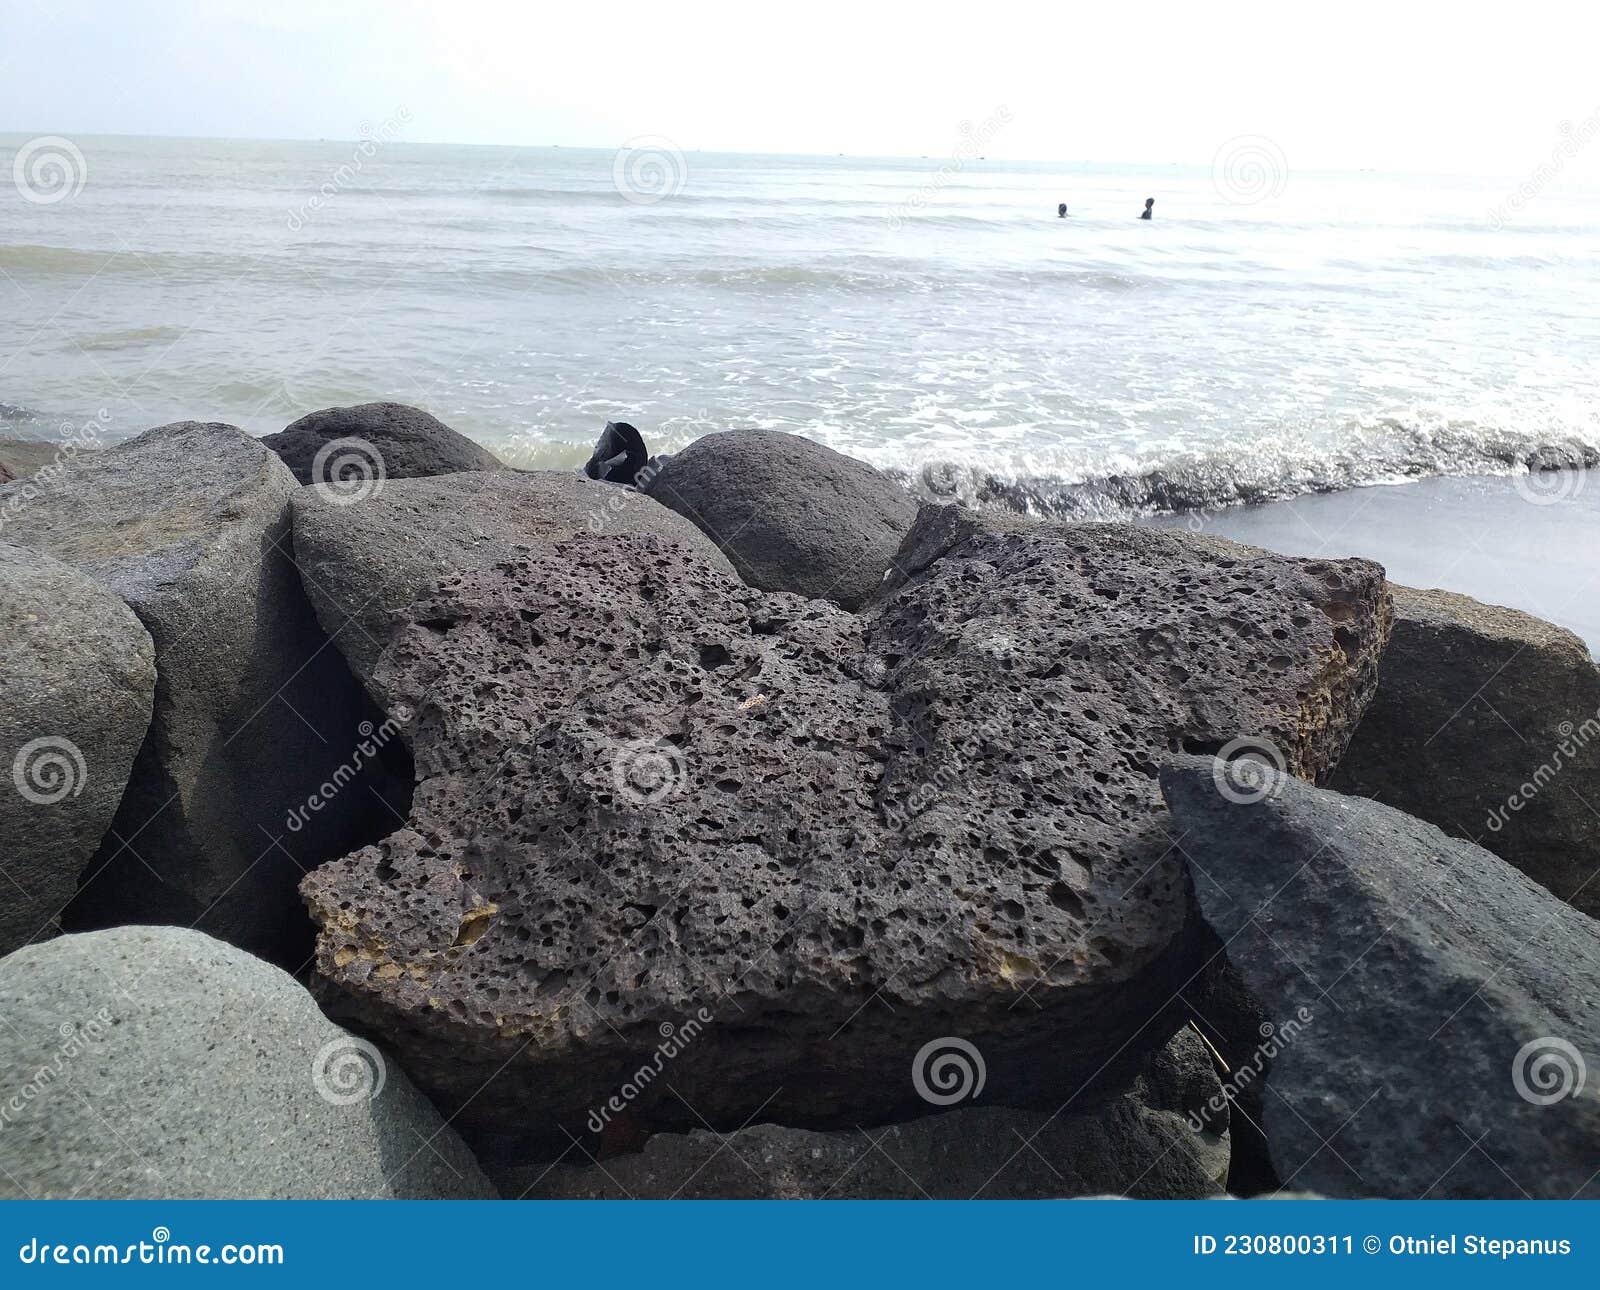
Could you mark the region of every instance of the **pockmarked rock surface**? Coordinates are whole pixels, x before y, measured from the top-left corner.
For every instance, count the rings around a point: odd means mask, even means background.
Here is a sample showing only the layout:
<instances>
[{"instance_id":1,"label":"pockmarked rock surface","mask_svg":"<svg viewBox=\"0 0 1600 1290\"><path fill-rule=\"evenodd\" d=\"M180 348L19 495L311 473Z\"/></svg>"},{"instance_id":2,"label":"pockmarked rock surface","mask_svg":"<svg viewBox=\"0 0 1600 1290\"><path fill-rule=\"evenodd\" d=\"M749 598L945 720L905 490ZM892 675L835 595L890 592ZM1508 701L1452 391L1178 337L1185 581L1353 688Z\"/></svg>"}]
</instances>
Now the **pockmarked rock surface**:
<instances>
[{"instance_id":1,"label":"pockmarked rock surface","mask_svg":"<svg viewBox=\"0 0 1600 1290\"><path fill-rule=\"evenodd\" d=\"M0 841L0 954L59 931L59 918L118 808L135 756L149 726L156 678L151 637L126 605L116 596L70 566L44 554L0 543L0 668L5 700L0 705Z\"/></svg>"},{"instance_id":2,"label":"pockmarked rock surface","mask_svg":"<svg viewBox=\"0 0 1600 1290\"><path fill-rule=\"evenodd\" d=\"M651 496L695 522L730 558L742 579L755 588L830 600L850 609L858 608L875 593L902 539L917 514L917 502L900 485L871 466L796 435L759 430L736 430L704 436L670 459L660 473L645 485Z\"/></svg>"},{"instance_id":3,"label":"pockmarked rock surface","mask_svg":"<svg viewBox=\"0 0 1600 1290\"><path fill-rule=\"evenodd\" d=\"M975 539L945 554L873 616L745 587L676 546L649 537L584 538L447 580L410 607L378 669L379 686L412 711L417 788L406 828L310 875L301 886L320 931L316 964L327 1006L390 1039L416 1079L467 1122L488 1130L573 1127L655 1054L664 1030L707 1008L714 1017L631 1108L652 1127L737 1126L753 1115L817 1128L918 1114L912 1059L929 1040L957 1035L980 1049L996 1102L1059 1101L1122 1052L1132 1061L1189 967L1188 894L1154 778L1158 762L1184 746L1220 747L1243 732L1274 741L1297 774L1318 775L1336 758L1372 687L1387 609L1380 569L1364 562L1237 561L1194 552L1178 537L1133 527L1088 525Z\"/></svg>"},{"instance_id":4,"label":"pockmarked rock surface","mask_svg":"<svg viewBox=\"0 0 1600 1290\"><path fill-rule=\"evenodd\" d=\"M1093 1108L1070 1105L1057 1113L971 1105L900 1124L860 1130L820 1132L761 1123L723 1136L703 1129L651 1137L641 1152L591 1163L574 1149L571 1155L583 1162L513 1169L496 1179L508 1199L1041 1199L1113 1193L1144 1199L1199 1199L1223 1194L1228 1170L1227 1117L1194 1131L1188 1121L1222 1096L1211 1054L1187 1028L1160 1049L1128 1090Z\"/></svg>"},{"instance_id":5,"label":"pockmarked rock surface","mask_svg":"<svg viewBox=\"0 0 1600 1290\"><path fill-rule=\"evenodd\" d=\"M301 871L374 835L363 823L373 804L358 782L291 837L285 819L347 762L362 715L360 688L318 627L289 556L289 502L299 488L285 466L257 440L229 425L182 422L154 429L105 451L84 454L61 471L0 489L36 488L21 518L7 527L7 539L70 564L126 601L153 640L157 672L153 717L114 820L88 870L66 925L77 929L131 922L195 924L247 949L299 962L309 944L309 928L294 893Z\"/></svg>"},{"instance_id":6,"label":"pockmarked rock surface","mask_svg":"<svg viewBox=\"0 0 1600 1290\"><path fill-rule=\"evenodd\" d=\"M198 932L181 928L132 926L61 937L0 959L0 1003L9 1024L0 1051L0 1086L10 1099L0 1141L0 1198L201 1199L380 1199L493 1198L493 1190L453 1130L381 1052L327 1021L303 987L278 968Z\"/></svg>"},{"instance_id":7,"label":"pockmarked rock surface","mask_svg":"<svg viewBox=\"0 0 1600 1290\"><path fill-rule=\"evenodd\" d=\"M1379 689L1331 784L1341 791L1375 798L1488 848L1576 907L1600 918L1600 673L1578 636L1520 611L1491 606L1451 592L1395 587L1396 627L1380 667Z\"/></svg>"},{"instance_id":8,"label":"pockmarked rock surface","mask_svg":"<svg viewBox=\"0 0 1600 1290\"><path fill-rule=\"evenodd\" d=\"M263 437L262 442L281 457L301 484L370 481L366 486L381 487L383 480L442 475L466 471L497 471L507 469L495 455L421 409L393 402L372 403L324 409L307 414L278 433ZM355 440L360 442L340 444L340 440Z\"/></svg>"},{"instance_id":9,"label":"pockmarked rock surface","mask_svg":"<svg viewBox=\"0 0 1600 1290\"><path fill-rule=\"evenodd\" d=\"M507 472L388 481L381 491L347 505L316 488L304 490L294 499L294 547L304 584L322 624L357 674L368 683L387 640L391 618L441 577L484 566L583 533L653 533L699 552L708 562L731 572L731 565L692 523L634 490L598 482L569 472Z\"/></svg>"},{"instance_id":10,"label":"pockmarked rock surface","mask_svg":"<svg viewBox=\"0 0 1600 1290\"><path fill-rule=\"evenodd\" d=\"M1600 1057L1600 926L1489 852L1380 804L1314 788L1266 769L1187 756L1162 769L1161 784L1195 864L1195 891L1204 916L1226 943L1229 959L1269 1017L1312 1015L1271 1059L1262 1120L1275 1169L1282 1183L1336 1197L1600 1199L1600 1089L1593 1076Z\"/></svg>"}]
</instances>

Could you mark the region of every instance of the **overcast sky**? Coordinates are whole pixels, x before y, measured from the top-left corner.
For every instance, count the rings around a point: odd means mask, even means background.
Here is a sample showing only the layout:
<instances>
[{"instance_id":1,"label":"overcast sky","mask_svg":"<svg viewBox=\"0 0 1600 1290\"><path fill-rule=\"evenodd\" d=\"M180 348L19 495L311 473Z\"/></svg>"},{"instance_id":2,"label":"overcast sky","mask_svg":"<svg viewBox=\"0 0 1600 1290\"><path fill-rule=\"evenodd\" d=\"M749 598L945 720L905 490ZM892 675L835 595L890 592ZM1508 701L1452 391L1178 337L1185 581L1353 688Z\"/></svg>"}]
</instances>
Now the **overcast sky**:
<instances>
[{"instance_id":1,"label":"overcast sky","mask_svg":"<svg viewBox=\"0 0 1600 1290\"><path fill-rule=\"evenodd\" d=\"M797 0L795 4L528 0L0 0L0 132L121 133L344 139L405 109L411 116L399 138L417 141L614 146L637 134L663 135L684 149L944 156L960 144L962 122L977 126L1005 107L1011 120L985 147L989 157L1208 164L1224 142L1242 133L1269 137L1296 165L1524 174L1560 146L1562 123L1600 130L1600 4L1366 4L1088 3L996 0L954 5ZM1600 137L1566 165L1568 177L1600 177Z\"/></svg>"}]
</instances>

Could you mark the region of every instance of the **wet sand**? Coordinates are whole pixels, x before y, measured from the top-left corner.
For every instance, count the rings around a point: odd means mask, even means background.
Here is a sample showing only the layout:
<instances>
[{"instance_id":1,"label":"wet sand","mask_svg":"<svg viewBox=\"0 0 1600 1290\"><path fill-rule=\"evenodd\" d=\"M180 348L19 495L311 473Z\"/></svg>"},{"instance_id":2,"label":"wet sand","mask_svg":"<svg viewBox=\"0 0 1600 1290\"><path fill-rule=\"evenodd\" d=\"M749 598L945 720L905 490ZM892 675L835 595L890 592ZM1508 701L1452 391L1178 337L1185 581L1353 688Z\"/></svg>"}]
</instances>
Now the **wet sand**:
<instances>
[{"instance_id":1,"label":"wet sand","mask_svg":"<svg viewBox=\"0 0 1600 1290\"><path fill-rule=\"evenodd\" d=\"M1486 602L1520 609L1573 630L1600 657L1600 480L1587 478L1595 472L1562 471L1514 478L1492 477L1436 478L1403 485L1367 487L1276 503L1152 519L1154 525L1202 530L1294 556L1363 556L1383 564L1392 581L1419 588L1445 588Z\"/></svg>"}]
</instances>

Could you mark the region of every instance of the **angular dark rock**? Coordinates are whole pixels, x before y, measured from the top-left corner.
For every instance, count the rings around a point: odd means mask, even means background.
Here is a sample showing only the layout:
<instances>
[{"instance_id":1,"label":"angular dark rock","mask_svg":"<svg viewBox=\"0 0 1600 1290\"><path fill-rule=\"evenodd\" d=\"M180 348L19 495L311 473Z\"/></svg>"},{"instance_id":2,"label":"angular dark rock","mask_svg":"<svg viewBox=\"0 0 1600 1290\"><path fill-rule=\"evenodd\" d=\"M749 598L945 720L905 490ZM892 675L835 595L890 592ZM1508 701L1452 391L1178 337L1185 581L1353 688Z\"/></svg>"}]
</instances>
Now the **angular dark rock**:
<instances>
[{"instance_id":1,"label":"angular dark rock","mask_svg":"<svg viewBox=\"0 0 1600 1290\"><path fill-rule=\"evenodd\" d=\"M0 959L0 1010L8 1022L0 1053L0 1085L10 1099L0 1141L0 1199L382 1199L493 1198L494 1192L456 1134L383 1053L327 1021L303 987L283 971L196 931L172 927L124 927L60 938Z\"/></svg>"},{"instance_id":2,"label":"angular dark rock","mask_svg":"<svg viewBox=\"0 0 1600 1290\"><path fill-rule=\"evenodd\" d=\"M1128 526L1038 526L1025 533L976 538L945 554L871 617L738 584L680 548L649 537L585 538L446 580L407 610L376 673L387 703L410 709L418 786L406 828L307 877L302 889L320 929L317 965L327 1005L390 1039L416 1079L479 1129L573 1130L659 1046L661 1030L709 1008L715 1019L671 1064L672 1099L657 1085L633 1109L650 1127L695 1126L683 1102L721 1128L763 1118L824 1128L917 1114L912 1058L933 1038L960 1036L981 1050L995 1101L1057 1103L1119 1059L1136 1060L1191 964L1189 898L1154 778L1157 763L1184 746L1219 747L1243 733L1274 742L1296 773L1318 775L1336 758L1371 689L1388 610L1380 570L1364 562L1241 561L1199 553L1174 536Z\"/></svg>"},{"instance_id":3,"label":"angular dark rock","mask_svg":"<svg viewBox=\"0 0 1600 1290\"><path fill-rule=\"evenodd\" d=\"M59 918L118 808L135 756L149 726L156 676L151 638L122 600L70 566L44 554L0 543L0 839L0 955L59 930Z\"/></svg>"},{"instance_id":4,"label":"angular dark rock","mask_svg":"<svg viewBox=\"0 0 1600 1290\"><path fill-rule=\"evenodd\" d=\"M1145 1199L1200 1199L1221 1194L1229 1171L1226 1115L1194 1132L1188 1123L1222 1092L1209 1052L1187 1027L1157 1053L1128 1090L1094 1107L1071 1105L1055 1112L972 1105L896 1125L846 1131L815 1131L760 1123L722 1136L703 1129L651 1137L641 1152L592 1163L574 1147L564 1164L516 1167L493 1175L507 1199L1042 1199L1114 1193Z\"/></svg>"},{"instance_id":5,"label":"angular dark rock","mask_svg":"<svg viewBox=\"0 0 1600 1290\"><path fill-rule=\"evenodd\" d=\"M917 503L901 486L870 466L796 435L756 430L736 430L705 436L671 458L659 475L643 485L652 497L692 520L727 554L742 579L755 588L830 600L854 610L874 595L917 511Z\"/></svg>"},{"instance_id":6,"label":"angular dark rock","mask_svg":"<svg viewBox=\"0 0 1600 1290\"><path fill-rule=\"evenodd\" d=\"M1436 825L1448 833L1481 844L1584 912L1600 918L1600 674L1582 641L1567 630L1515 610L1491 606L1451 592L1395 587L1395 629L1381 663L1378 691L1330 785L1341 791L1374 798Z\"/></svg>"},{"instance_id":7,"label":"angular dark rock","mask_svg":"<svg viewBox=\"0 0 1600 1290\"><path fill-rule=\"evenodd\" d=\"M12 489L35 489L19 519L6 527L8 540L66 561L124 599L153 640L157 672L153 717L115 818L89 868L64 925L77 929L141 922L191 924L264 955L298 963L309 946L310 928L294 894L301 871L374 835L366 821L379 811L359 778L295 832L287 818L349 764L364 710L361 690L318 626L289 556L289 498L300 490L285 466L257 440L232 426L183 422L157 428L107 450L83 454L59 472L0 488L0 507Z\"/></svg>"},{"instance_id":8,"label":"angular dark rock","mask_svg":"<svg viewBox=\"0 0 1600 1290\"><path fill-rule=\"evenodd\" d=\"M731 573L733 568L692 523L637 491L596 482L570 472L506 472L473 472L423 479L390 480L381 491L346 505L321 489L303 489L294 499L294 549L305 587L323 626L359 676L368 683L387 639L391 618L439 578L480 567L583 533L655 533L697 552L710 563Z\"/></svg>"},{"instance_id":9,"label":"angular dark rock","mask_svg":"<svg viewBox=\"0 0 1600 1290\"><path fill-rule=\"evenodd\" d=\"M1202 914L1224 942L1229 960L1270 1019L1298 1021L1292 1040L1281 1029L1266 1079L1262 1118L1274 1166L1283 1184L1333 1196L1417 1198L1600 1198L1600 1092L1592 1073L1600 1055L1600 926L1480 847L1377 803L1311 787L1263 767L1181 756L1162 770L1161 785L1180 828Z\"/></svg>"},{"instance_id":10,"label":"angular dark rock","mask_svg":"<svg viewBox=\"0 0 1600 1290\"><path fill-rule=\"evenodd\" d=\"M495 455L419 408L391 402L372 403L324 409L305 415L278 433L263 437L262 442L281 457L301 484L370 481L369 487L378 487L381 480L440 475L466 471L497 471L507 469ZM329 449L330 444L349 438L362 443Z\"/></svg>"}]
</instances>

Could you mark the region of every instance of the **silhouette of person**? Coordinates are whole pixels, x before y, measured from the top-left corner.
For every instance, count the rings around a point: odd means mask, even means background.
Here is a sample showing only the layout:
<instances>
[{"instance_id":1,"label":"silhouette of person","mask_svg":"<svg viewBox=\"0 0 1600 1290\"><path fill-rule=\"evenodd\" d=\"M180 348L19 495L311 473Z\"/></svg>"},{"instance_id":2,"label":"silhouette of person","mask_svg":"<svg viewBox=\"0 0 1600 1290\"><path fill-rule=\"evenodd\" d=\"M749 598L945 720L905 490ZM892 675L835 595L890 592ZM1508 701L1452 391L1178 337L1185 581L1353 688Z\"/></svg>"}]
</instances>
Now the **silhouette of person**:
<instances>
[{"instance_id":1,"label":"silhouette of person","mask_svg":"<svg viewBox=\"0 0 1600 1290\"><path fill-rule=\"evenodd\" d=\"M1067 217L1068 211L1068 206L1064 203L1058 204L1058 217L1063 218Z\"/></svg>"},{"instance_id":2,"label":"silhouette of person","mask_svg":"<svg viewBox=\"0 0 1600 1290\"><path fill-rule=\"evenodd\" d=\"M1138 218L1142 220L1151 220L1153 216L1153 211L1154 197L1146 199L1143 211Z\"/></svg>"}]
</instances>

